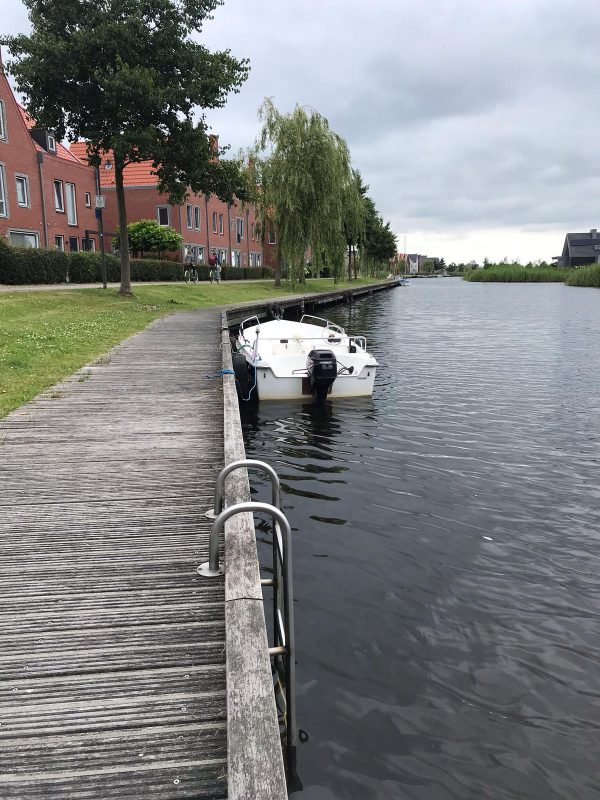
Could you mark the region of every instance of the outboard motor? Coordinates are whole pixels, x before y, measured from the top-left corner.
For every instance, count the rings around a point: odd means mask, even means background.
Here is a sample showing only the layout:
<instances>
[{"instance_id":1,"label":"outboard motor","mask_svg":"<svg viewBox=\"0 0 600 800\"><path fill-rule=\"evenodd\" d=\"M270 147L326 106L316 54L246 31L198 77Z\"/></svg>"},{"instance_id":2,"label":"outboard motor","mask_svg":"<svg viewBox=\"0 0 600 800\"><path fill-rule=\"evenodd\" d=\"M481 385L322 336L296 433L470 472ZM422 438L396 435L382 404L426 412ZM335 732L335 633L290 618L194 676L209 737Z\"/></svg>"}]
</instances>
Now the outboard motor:
<instances>
[{"instance_id":1,"label":"outboard motor","mask_svg":"<svg viewBox=\"0 0 600 800\"><path fill-rule=\"evenodd\" d=\"M314 349L308 354L307 367L312 394L314 394L318 403L321 403L325 401L328 391L333 384L337 376L337 363L335 355L332 351L324 349Z\"/></svg>"}]
</instances>

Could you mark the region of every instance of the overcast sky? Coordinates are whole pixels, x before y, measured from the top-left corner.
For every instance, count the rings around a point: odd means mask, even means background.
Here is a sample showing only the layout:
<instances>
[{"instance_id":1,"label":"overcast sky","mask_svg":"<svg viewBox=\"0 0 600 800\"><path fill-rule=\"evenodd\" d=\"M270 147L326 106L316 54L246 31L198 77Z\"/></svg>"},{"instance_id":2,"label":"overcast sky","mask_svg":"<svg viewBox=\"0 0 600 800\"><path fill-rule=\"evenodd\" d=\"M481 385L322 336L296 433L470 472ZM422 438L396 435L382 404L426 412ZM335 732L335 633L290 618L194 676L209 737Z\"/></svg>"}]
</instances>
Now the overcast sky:
<instances>
[{"instance_id":1,"label":"overcast sky","mask_svg":"<svg viewBox=\"0 0 600 800\"><path fill-rule=\"evenodd\" d=\"M347 139L353 159L377 206L398 236L398 249L424 253L456 261L509 258L546 259L561 252L565 232L600 227L598 140L600 136L600 46L600 0L278 0L227 0L206 25L201 38L211 50L229 48L235 56L251 59L251 77L223 110L206 115L222 144L231 143L233 152L252 143L259 129L257 109L265 96L272 96L279 110L291 110L295 104L312 106L329 119L331 127ZM22 0L0 0L2 32L27 31L28 24Z\"/></svg>"}]
</instances>

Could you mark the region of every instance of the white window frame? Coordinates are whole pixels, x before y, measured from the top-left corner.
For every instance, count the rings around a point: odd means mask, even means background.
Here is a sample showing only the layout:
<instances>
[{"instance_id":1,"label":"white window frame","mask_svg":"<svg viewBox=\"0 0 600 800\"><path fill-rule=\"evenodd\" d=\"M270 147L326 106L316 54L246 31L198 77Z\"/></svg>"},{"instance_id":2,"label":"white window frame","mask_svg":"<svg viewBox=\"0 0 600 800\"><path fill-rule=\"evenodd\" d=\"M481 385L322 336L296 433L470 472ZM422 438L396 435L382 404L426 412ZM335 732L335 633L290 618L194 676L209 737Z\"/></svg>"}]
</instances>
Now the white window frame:
<instances>
[{"instance_id":1,"label":"white window frame","mask_svg":"<svg viewBox=\"0 0 600 800\"><path fill-rule=\"evenodd\" d=\"M271 245L275 245L276 243L276 234L275 230L271 228L269 231L269 242L267 242Z\"/></svg>"},{"instance_id":2,"label":"white window frame","mask_svg":"<svg viewBox=\"0 0 600 800\"><path fill-rule=\"evenodd\" d=\"M5 104L4 100L0 100L0 141L4 142L8 140L6 121Z\"/></svg>"},{"instance_id":3,"label":"white window frame","mask_svg":"<svg viewBox=\"0 0 600 800\"><path fill-rule=\"evenodd\" d=\"M15 233L16 234L26 235L35 237L35 243L34 247L39 249L40 243L40 237L39 232L33 230L21 229L8 229L8 238L10 243L12 244L12 239L11 234ZM18 244L13 246L19 246Z\"/></svg>"},{"instance_id":4,"label":"white window frame","mask_svg":"<svg viewBox=\"0 0 600 800\"><path fill-rule=\"evenodd\" d=\"M65 197L66 203L67 223L69 226L76 227L78 223L77 222L76 189L75 184L70 182L65 182ZM71 208L69 202L70 198L72 202L72 206Z\"/></svg>"},{"instance_id":5,"label":"white window frame","mask_svg":"<svg viewBox=\"0 0 600 800\"><path fill-rule=\"evenodd\" d=\"M87 192L85 192L85 205L87 208L91 208L91 193Z\"/></svg>"},{"instance_id":6,"label":"white window frame","mask_svg":"<svg viewBox=\"0 0 600 800\"><path fill-rule=\"evenodd\" d=\"M62 180L55 179L53 182L54 196L55 210L60 213L65 213L65 208L64 189ZM57 187L59 187L59 194L57 194ZM61 204L57 204L57 200L59 200Z\"/></svg>"},{"instance_id":7,"label":"white window frame","mask_svg":"<svg viewBox=\"0 0 600 800\"><path fill-rule=\"evenodd\" d=\"M47 132L46 136L47 140L47 146L48 152L55 154L57 150L56 143L56 139L53 133Z\"/></svg>"},{"instance_id":8,"label":"white window frame","mask_svg":"<svg viewBox=\"0 0 600 800\"><path fill-rule=\"evenodd\" d=\"M242 257L241 259L242 254L240 250L232 250L232 267L240 267L241 269L242 263Z\"/></svg>"},{"instance_id":9,"label":"white window frame","mask_svg":"<svg viewBox=\"0 0 600 800\"><path fill-rule=\"evenodd\" d=\"M77 236L69 236L68 238L69 252L78 252L80 251L79 240ZM71 244L74 241L76 244L76 249L72 251Z\"/></svg>"},{"instance_id":10,"label":"white window frame","mask_svg":"<svg viewBox=\"0 0 600 800\"><path fill-rule=\"evenodd\" d=\"M95 244L95 240L91 237L87 239L84 237L81 238L81 252L95 252L96 250Z\"/></svg>"},{"instance_id":11,"label":"white window frame","mask_svg":"<svg viewBox=\"0 0 600 800\"><path fill-rule=\"evenodd\" d=\"M218 231L220 235L224 235L224 215L219 213L218 218L218 223L219 231Z\"/></svg>"},{"instance_id":12,"label":"white window frame","mask_svg":"<svg viewBox=\"0 0 600 800\"><path fill-rule=\"evenodd\" d=\"M168 205L157 205L157 220L160 226L165 227L170 227L170 209ZM167 223L162 223L160 217L160 213L162 209L166 210L167 216Z\"/></svg>"},{"instance_id":13,"label":"white window frame","mask_svg":"<svg viewBox=\"0 0 600 800\"><path fill-rule=\"evenodd\" d=\"M29 179L27 175L19 173L16 173L15 176L16 194L17 198L17 205L22 208L30 208L31 206L30 192L29 183ZM24 188L24 202L21 202L19 195L19 181L23 182Z\"/></svg>"},{"instance_id":14,"label":"white window frame","mask_svg":"<svg viewBox=\"0 0 600 800\"><path fill-rule=\"evenodd\" d=\"M193 228L193 209L192 205L188 204L186 204L186 222L188 230Z\"/></svg>"},{"instance_id":15,"label":"white window frame","mask_svg":"<svg viewBox=\"0 0 600 800\"><path fill-rule=\"evenodd\" d=\"M204 245L198 245L198 264L205 264L205 249Z\"/></svg>"},{"instance_id":16,"label":"white window frame","mask_svg":"<svg viewBox=\"0 0 600 800\"><path fill-rule=\"evenodd\" d=\"M6 181L6 170L4 164L0 162L0 217L5 218L9 218L9 212L8 197Z\"/></svg>"},{"instance_id":17,"label":"white window frame","mask_svg":"<svg viewBox=\"0 0 600 800\"><path fill-rule=\"evenodd\" d=\"M236 217L236 242L239 243L244 240L244 219L241 217Z\"/></svg>"},{"instance_id":18,"label":"white window frame","mask_svg":"<svg viewBox=\"0 0 600 800\"><path fill-rule=\"evenodd\" d=\"M218 229L217 226L218 223L217 218L218 217L217 212L212 212L212 232L216 234Z\"/></svg>"},{"instance_id":19,"label":"white window frame","mask_svg":"<svg viewBox=\"0 0 600 800\"><path fill-rule=\"evenodd\" d=\"M200 207L198 206L194 206L194 226L195 230L200 231L201 227L201 220Z\"/></svg>"},{"instance_id":20,"label":"white window frame","mask_svg":"<svg viewBox=\"0 0 600 800\"><path fill-rule=\"evenodd\" d=\"M261 253L257 252L258 253L255 253L256 258L256 262L255 266L257 267L261 267L262 265L261 260Z\"/></svg>"},{"instance_id":21,"label":"white window frame","mask_svg":"<svg viewBox=\"0 0 600 800\"><path fill-rule=\"evenodd\" d=\"M62 252L65 250L64 235L55 235L54 238L55 249Z\"/></svg>"}]
</instances>

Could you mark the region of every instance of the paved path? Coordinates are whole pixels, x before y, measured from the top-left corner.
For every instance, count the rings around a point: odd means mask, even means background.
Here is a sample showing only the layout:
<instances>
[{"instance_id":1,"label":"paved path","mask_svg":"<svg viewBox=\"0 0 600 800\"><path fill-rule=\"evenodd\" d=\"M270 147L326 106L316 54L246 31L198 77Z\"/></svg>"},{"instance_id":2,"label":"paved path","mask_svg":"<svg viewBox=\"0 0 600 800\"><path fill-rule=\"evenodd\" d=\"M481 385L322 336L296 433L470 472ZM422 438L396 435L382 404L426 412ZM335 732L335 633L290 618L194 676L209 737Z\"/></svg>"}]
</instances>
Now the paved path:
<instances>
[{"instance_id":1,"label":"paved path","mask_svg":"<svg viewBox=\"0 0 600 800\"><path fill-rule=\"evenodd\" d=\"M77 284L72 283L69 284L21 285L17 286L0 284L0 292L57 291L55 290L66 291L81 289L101 289L102 285L97 283ZM138 286L161 285L186 285L185 281L175 281L167 282L163 281L153 282L131 282L132 287ZM274 281L266 278L264 279L249 279L230 281L222 281L222 283L235 285L240 284L251 284L259 282ZM119 289L120 283L107 283L108 289ZM211 281L199 281L198 284L209 286Z\"/></svg>"},{"instance_id":2,"label":"paved path","mask_svg":"<svg viewBox=\"0 0 600 800\"><path fill-rule=\"evenodd\" d=\"M195 568L207 555L208 523L200 514L211 504L214 479L223 458L222 382L203 378L221 367L219 316L213 309L167 316L114 349L104 362L82 370L0 422L0 793L2 800L84 800L226 797L226 737L223 581L203 582Z\"/></svg>"}]
</instances>

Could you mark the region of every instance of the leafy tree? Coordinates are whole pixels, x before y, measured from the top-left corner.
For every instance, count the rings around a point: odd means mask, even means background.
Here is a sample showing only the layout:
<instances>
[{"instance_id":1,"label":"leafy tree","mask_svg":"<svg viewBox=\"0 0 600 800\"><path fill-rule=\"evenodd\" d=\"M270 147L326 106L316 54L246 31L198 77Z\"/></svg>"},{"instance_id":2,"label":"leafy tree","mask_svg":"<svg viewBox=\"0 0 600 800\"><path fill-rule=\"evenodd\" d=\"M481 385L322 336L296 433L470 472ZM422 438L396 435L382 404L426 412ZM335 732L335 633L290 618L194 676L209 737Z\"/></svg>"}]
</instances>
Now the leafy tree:
<instances>
[{"instance_id":1,"label":"leafy tree","mask_svg":"<svg viewBox=\"0 0 600 800\"><path fill-rule=\"evenodd\" d=\"M333 268L334 276L339 276L343 269L345 242L342 226L345 194L355 179L351 170L349 153L345 140L330 129L327 120L315 111L307 111L297 106L291 114L283 115L277 110L270 99L266 99L260 111L263 127L253 152L251 161L259 190L257 208L264 225L274 224L277 231L279 256L286 263L293 284L305 281L304 265L306 251L310 249L314 268L319 272L324 260Z\"/></svg>"},{"instance_id":2,"label":"leafy tree","mask_svg":"<svg viewBox=\"0 0 600 800\"><path fill-rule=\"evenodd\" d=\"M159 253L177 251L183 243L183 237L171 227L161 226L155 219L143 219L128 224L127 228L128 234L128 245L131 253L141 253L142 257L146 253ZM120 246L120 236L117 230L116 235L113 239L113 243L118 249Z\"/></svg>"},{"instance_id":3,"label":"leafy tree","mask_svg":"<svg viewBox=\"0 0 600 800\"><path fill-rule=\"evenodd\" d=\"M352 170L352 179L349 183L343 195L342 223L344 236L348 251L348 278L352 280L352 257L354 257L354 277L357 278L356 259L356 249L361 248L365 241L366 229L366 210L364 200L368 187L363 184L359 170Z\"/></svg>"},{"instance_id":4,"label":"leafy tree","mask_svg":"<svg viewBox=\"0 0 600 800\"><path fill-rule=\"evenodd\" d=\"M196 193L214 193L227 202L244 187L237 164L218 160L203 117L194 122L193 107L214 108L224 106L229 91L238 91L248 72L247 60L235 60L227 51L212 53L191 38L222 0L118 0L22 0L29 11L32 34L3 38L2 43L8 44L14 59L8 65L18 89L27 96L27 109L43 128L54 130L59 138L88 140L88 162L97 166L102 152L113 152L120 230L124 232L121 253L121 294L131 294L123 170L128 164L152 159L162 190L174 204L184 201L188 186Z\"/></svg>"},{"instance_id":5,"label":"leafy tree","mask_svg":"<svg viewBox=\"0 0 600 800\"><path fill-rule=\"evenodd\" d=\"M397 242L396 237L391 230L389 222L384 224L381 216L377 211L374 203L370 197L365 197L366 220L365 251L368 260L373 264L375 268L380 268L388 263L390 259L394 258L397 251Z\"/></svg>"}]
</instances>

